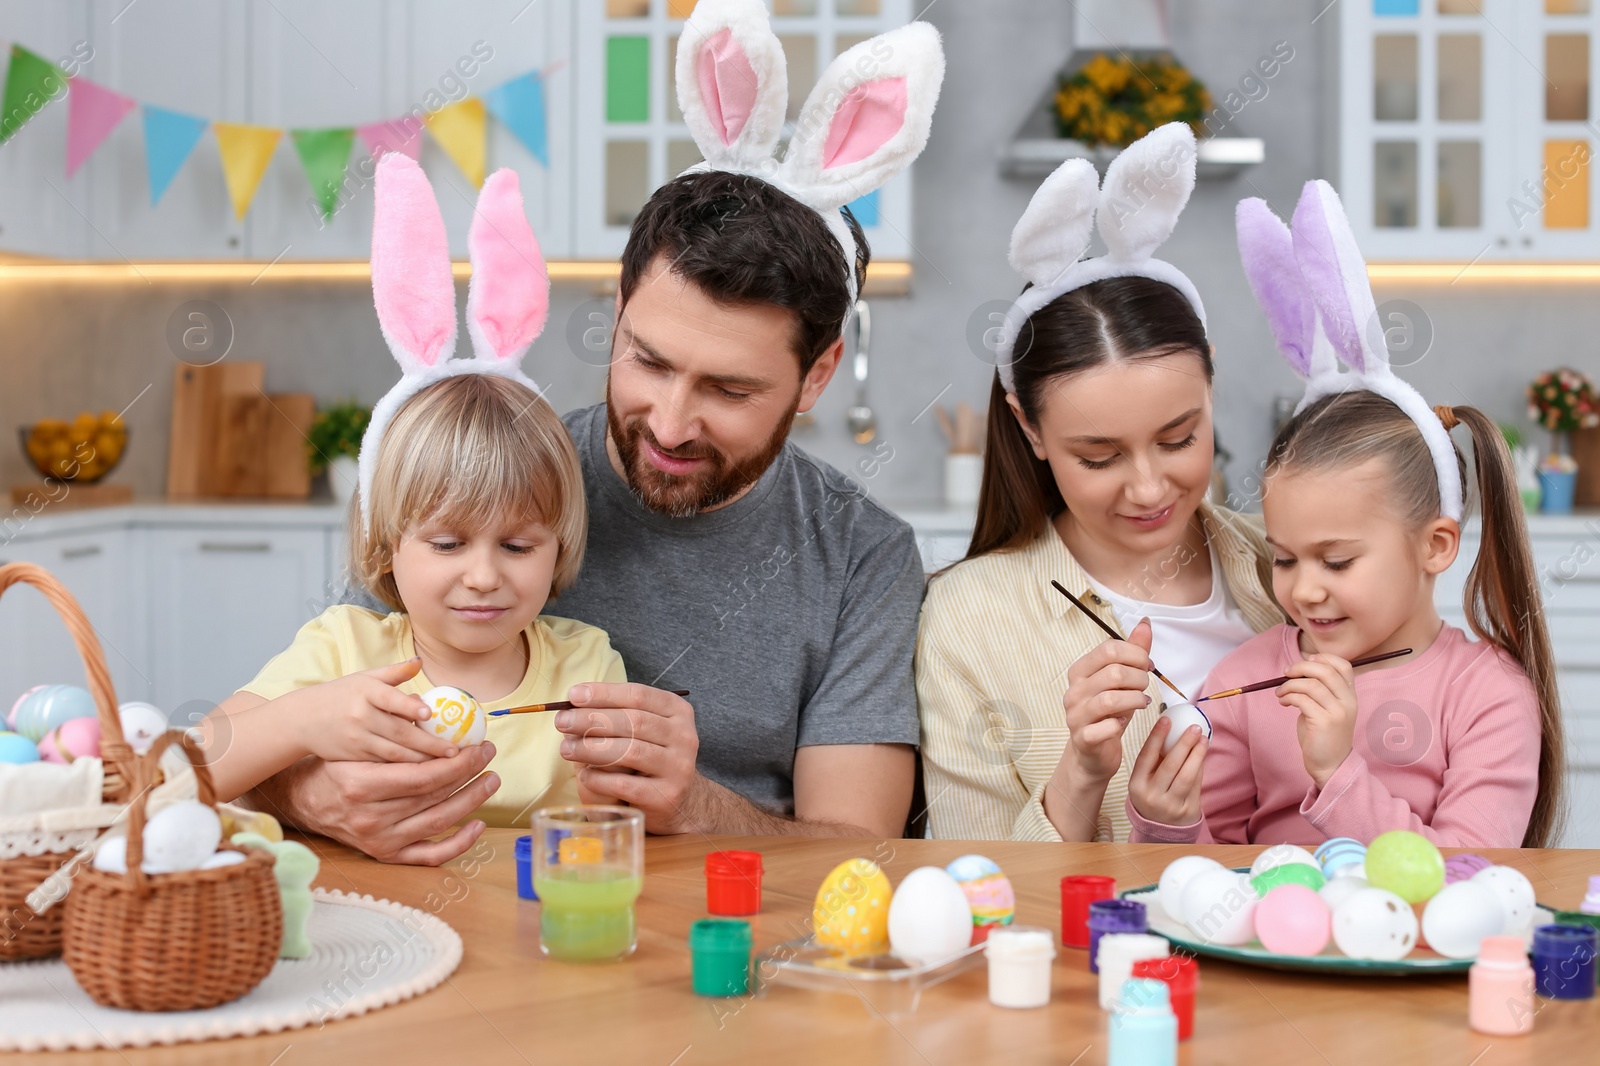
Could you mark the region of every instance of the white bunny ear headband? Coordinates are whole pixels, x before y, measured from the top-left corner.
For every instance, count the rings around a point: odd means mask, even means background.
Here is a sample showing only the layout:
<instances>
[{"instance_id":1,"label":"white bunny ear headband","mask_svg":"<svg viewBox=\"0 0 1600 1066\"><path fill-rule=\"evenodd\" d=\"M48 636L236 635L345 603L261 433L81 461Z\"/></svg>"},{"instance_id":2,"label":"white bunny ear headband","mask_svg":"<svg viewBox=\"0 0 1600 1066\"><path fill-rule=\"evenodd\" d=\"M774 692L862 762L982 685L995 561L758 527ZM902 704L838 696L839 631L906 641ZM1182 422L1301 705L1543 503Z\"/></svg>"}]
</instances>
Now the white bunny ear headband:
<instances>
[{"instance_id":1,"label":"white bunny ear headband","mask_svg":"<svg viewBox=\"0 0 1600 1066\"><path fill-rule=\"evenodd\" d=\"M1044 181L1013 231L1008 261L1031 283L1007 312L996 347L997 367L1003 387L1012 395L1016 391L1014 367L1018 339L1029 318L1062 295L1092 283L1114 277L1144 277L1171 285L1190 302L1203 327L1207 318L1195 285L1176 267L1152 256L1171 234L1195 184L1197 150L1193 130L1183 122L1164 124L1128 146L1109 165L1102 185L1092 164L1084 159L1069 159ZM1097 228L1109 251L1103 257L1082 259Z\"/></svg>"},{"instance_id":2,"label":"white bunny ear headband","mask_svg":"<svg viewBox=\"0 0 1600 1066\"><path fill-rule=\"evenodd\" d=\"M475 350L471 359L452 359L457 337L455 289L445 227L431 187L417 162L400 152L385 153L376 170L374 227L371 266L374 299L382 334L404 375L400 382L376 404L359 452L359 486L364 526L370 523L370 493L381 440L392 419L406 401L431 384L461 374L497 374L517 381L541 396L543 391L521 371L522 357L544 328L549 308L549 283L545 260L525 214L517 173L504 168L489 176L480 192L468 237L472 269L467 305L468 330Z\"/></svg>"},{"instance_id":3,"label":"white bunny ear headband","mask_svg":"<svg viewBox=\"0 0 1600 1066\"><path fill-rule=\"evenodd\" d=\"M759 177L818 212L839 242L847 268L852 306L857 294L855 241L839 209L879 188L910 165L926 145L944 74L944 58L938 31L920 21L857 44L834 59L806 100L781 162L773 155L783 132L788 99L786 61L763 0L700 0L684 27L679 43L675 74L678 100L685 123L705 160L685 173L720 171Z\"/></svg>"},{"instance_id":4,"label":"white bunny ear headband","mask_svg":"<svg viewBox=\"0 0 1600 1066\"><path fill-rule=\"evenodd\" d=\"M1262 199L1242 199L1236 213L1238 242L1246 276L1267 318L1277 345L1291 367L1308 383L1297 413L1318 399L1350 389L1368 390L1394 402L1418 427L1435 464L1443 516L1460 521L1465 499L1456 454L1447 429L1424 398L1411 386L1393 374L1365 263L1338 195L1326 180L1308 181L1295 210L1292 233ZM1349 368L1349 374L1338 371L1339 361Z\"/></svg>"}]
</instances>

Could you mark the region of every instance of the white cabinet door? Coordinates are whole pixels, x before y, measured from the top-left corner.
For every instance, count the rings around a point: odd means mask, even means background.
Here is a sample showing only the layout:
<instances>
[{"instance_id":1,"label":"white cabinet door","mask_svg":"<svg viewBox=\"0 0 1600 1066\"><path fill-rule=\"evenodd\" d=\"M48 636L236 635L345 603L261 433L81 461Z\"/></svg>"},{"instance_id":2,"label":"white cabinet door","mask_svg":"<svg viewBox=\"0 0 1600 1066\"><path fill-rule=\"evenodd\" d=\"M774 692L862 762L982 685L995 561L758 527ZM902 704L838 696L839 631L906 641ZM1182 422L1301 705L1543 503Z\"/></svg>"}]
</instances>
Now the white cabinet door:
<instances>
[{"instance_id":1,"label":"white cabinet door","mask_svg":"<svg viewBox=\"0 0 1600 1066\"><path fill-rule=\"evenodd\" d=\"M151 669L158 703L178 723L192 721L250 680L269 659L289 645L300 626L323 609L328 578L328 535L325 530L271 529L220 526L209 528L154 527L149 530L149 590L147 601Z\"/></svg>"},{"instance_id":2,"label":"white cabinet door","mask_svg":"<svg viewBox=\"0 0 1600 1066\"><path fill-rule=\"evenodd\" d=\"M80 259L90 254L86 176L81 170L70 183L65 176L67 107L63 80L60 95L22 125L0 149L0 250ZM80 61L91 52L84 6L76 3L39 3L35 0L0 0L0 35L8 50L12 41L51 62ZM80 68L85 76L97 80L103 76L104 52L99 52Z\"/></svg>"}]
</instances>

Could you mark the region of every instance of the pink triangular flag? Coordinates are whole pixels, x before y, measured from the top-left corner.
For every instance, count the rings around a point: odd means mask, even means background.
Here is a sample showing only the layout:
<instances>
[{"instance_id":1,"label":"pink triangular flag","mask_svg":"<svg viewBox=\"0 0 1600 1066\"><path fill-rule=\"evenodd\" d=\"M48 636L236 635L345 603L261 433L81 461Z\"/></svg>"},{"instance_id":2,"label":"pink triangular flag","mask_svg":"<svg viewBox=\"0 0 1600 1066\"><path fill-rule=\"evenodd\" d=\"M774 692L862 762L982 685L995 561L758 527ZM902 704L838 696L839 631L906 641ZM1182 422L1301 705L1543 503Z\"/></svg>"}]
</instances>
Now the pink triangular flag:
<instances>
[{"instance_id":1,"label":"pink triangular flag","mask_svg":"<svg viewBox=\"0 0 1600 1066\"><path fill-rule=\"evenodd\" d=\"M68 112L67 177L71 178L78 168L88 159L123 118L137 105L135 100L75 75L70 81Z\"/></svg>"},{"instance_id":2,"label":"pink triangular flag","mask_svg":"<svg viewBox=\"0 0 1600 1066\"><path fill-rule=\"evenodd\" d=\"M373 123L357 127L358 132L369 151L370 156L375 159L390 151L397 151L419 161L423 126L420 119L409 115L402 118Z\"/></svg>"}]
</instances>

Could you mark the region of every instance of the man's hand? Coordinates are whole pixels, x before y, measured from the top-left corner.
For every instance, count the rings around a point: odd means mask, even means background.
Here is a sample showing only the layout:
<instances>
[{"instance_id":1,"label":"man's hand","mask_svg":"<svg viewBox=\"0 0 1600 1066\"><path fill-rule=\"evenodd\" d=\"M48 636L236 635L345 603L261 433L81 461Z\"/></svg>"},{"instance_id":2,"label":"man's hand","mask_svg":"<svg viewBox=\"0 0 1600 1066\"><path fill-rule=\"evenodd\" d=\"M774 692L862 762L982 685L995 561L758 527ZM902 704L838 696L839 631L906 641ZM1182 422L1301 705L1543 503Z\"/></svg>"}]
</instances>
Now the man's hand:
<instances>
[{"instance_id":1,"label":"man's hand","mask_svg":"<svg viewBox=\"0 0 1600 1066\"><path fill-rule=\"evenodd\" d=\"M560 755L574 764L579 791L620 802L644 811L647 831L662 834L704 830L697 800L708 782L695 771L698 743L692 706L680 696L641 684L588 683L574 686L568 694L576 708L556 713L555 727L564 734Z\"/></svg>"},{"instance_id":2,"label":"man's hand","mask_svg":"<svg viewBox=\"0 0 1600 1066\"><path fill-rule=\"evenodd\" d=\"M480 807L501 785L497 773L482 773L496 752L492 744L487 742L462 749L458 757L415 763L329 762L307 757L273 777L250 794L250 806L273 814L294 827L334 838L386 863L440 865L460 856L478 837L485 825L480 821L469 821L441 840L431 840Z\"/></svg>"}]
</instances>

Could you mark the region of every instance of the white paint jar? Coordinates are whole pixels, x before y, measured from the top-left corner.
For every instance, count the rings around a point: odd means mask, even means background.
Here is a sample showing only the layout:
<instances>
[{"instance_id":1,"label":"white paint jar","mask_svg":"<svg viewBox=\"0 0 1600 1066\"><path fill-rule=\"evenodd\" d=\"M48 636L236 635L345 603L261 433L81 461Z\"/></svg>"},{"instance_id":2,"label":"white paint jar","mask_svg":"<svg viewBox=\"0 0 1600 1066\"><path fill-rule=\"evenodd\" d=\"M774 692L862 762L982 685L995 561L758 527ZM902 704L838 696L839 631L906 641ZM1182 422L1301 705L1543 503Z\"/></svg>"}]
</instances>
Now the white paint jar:
<instances>
[{"instance_id":1,"label":"white paint jar","mask_svg":"<svg viewBox=\"0 0 1600 1066\"><path fill-rule=\"evenodd\" d=\"M1048 928L1025 926L1003 926L992 929L986 940L989 1000L993 1005L1010 1008L1030 1008L1046 1006L1050 1001L1053 963L1056 952L1054 935Z\"/></svg>"},{"instance_id":2,"label":"white paint jar","mask_svg":"<svg viewBox=\"0 0 1600 1066\"><path fill-rule=\"evenodd\" d=\"M1101 936L1097 953L1097 964L1099 972L1099 1003L1102 1010L1116 1009L1124 982L1130 978L1134 962L1144 959L1167 957L1170 953L1170 944L1165 938L1152 934L1107 934Z\"/></svg>"}]
</instances>

